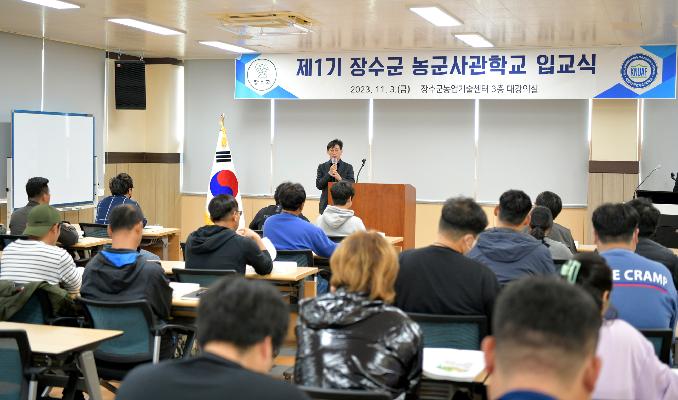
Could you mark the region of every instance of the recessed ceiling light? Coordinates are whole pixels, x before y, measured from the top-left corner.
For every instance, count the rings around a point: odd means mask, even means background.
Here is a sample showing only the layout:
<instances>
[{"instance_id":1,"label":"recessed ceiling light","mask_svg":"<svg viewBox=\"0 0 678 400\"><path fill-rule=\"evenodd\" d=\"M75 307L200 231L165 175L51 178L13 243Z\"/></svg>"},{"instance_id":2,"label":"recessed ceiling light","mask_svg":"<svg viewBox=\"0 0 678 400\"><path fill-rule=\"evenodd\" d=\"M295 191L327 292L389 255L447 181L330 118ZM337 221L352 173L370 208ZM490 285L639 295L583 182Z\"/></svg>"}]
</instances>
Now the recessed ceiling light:
<instances>
[{"instance_id":1,"label":"recessed ceiling light","mask_svg":"<svg viewBox=\"0 0 678 400\"><path fill-rule=\"evenodd\" d=\"M432 6L428 7L410 7L410 10L428 21L433 24L440 27L447 27L458 26L462 25L462 22L449 14L438 7Z\"/></svg>"},{"instance_id":2,"label":"recessed ceiling light","mask_svg":"<svg viewBox=\"0 0 678 400\"><path fill-rule=\"evenodd\" d=\"M184 32L141 21L133 19L127 18L112 18L107 21L131 27L162 35L181 35L185 34Z\"/></svg>"},{"instance_id":3,"label":"recessed ceiling light","mask_svg":"<svg viewBox=\"0 0 678 400\"><path fill-rule=\"evenodd\" d=\"M243 54L257 53L257 51L234 45L218 41L199 41L200 44L217 48L231 52Z\"/></svg>"},{"instance_id":4,"label":"recessed ceiling light","mask_svg":"<svg viewBox=\"0 0 678 400\"><path fill-rule=\"evenodd\" d=\"M24 0L22 1L53 8L58 9L74 9L81 8L81 6L76 4L66 2L57 0Z\"/></svg>"},{"instance_id":5,"label":"recessed ceiling light","mask_svg":"<svg viewBox=\"0 0 678 400\"><path fill-rule=\"evenodd\" d=\"M455 37L468 45L472 47L494 47L494 45L485 38L479 34L455 34Z\"/></svg>"}]
</instances>

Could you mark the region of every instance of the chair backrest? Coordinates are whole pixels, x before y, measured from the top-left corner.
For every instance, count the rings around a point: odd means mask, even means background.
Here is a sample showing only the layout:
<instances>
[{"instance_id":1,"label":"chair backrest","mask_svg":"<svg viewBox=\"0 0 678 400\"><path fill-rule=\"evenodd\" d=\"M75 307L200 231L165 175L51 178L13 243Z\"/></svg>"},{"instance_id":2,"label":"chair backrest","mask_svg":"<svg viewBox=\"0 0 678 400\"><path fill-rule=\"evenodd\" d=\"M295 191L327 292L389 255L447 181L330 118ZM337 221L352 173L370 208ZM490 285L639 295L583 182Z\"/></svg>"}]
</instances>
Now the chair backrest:
<instances>
[{"instance_id":1,"label":"chair backrest","mask_svg":"<svg viewBox=\"0 0 678 400\"><path fill-rule=\"evenodd\" d=\"M116 338L101 343L94 354L96 359L113 362L124 363L138 363L152 360L154 342L152 313L149 305L145 300L125 301L98 301L81 298L80 302L84 305L85 313L93 328L99 329L122 330L124 334Z\"/></svg>"},{"instance_id":2,"label":"chair backrest","mask_svg":"<svg viewBox=\"0 0 678 400\"><path fill-rule=\"evenodd\" d=\"M82 229L84 237L107 238L109 238L108 231L107 232L108 225L104 224L86 223L79 223L81 229Z\"/></svg>"},{"instance_id":3,"label":"chair backrest","mask_svg":"<svg viewBox=\"0 0 678 400\"><path fill-rule=\"evenodd\" d=\"M652 343L657 356L664 364L670 365L670 350L673 337L673 333L671 329L647 329L639 331Z\"/></svg>"},{"instance_id":4,"label":"chair backrest","mask_svg":"<svg viewBox=\"0 0 678 400\"><path fill-rule=\"evenodd\" d=\"M196 283L203 287L208 287L221 278L228 275L235 275L237 271L233 270L200 269L193 269L173 268L172 270L177 282L190 283Z\"/></svg>"},{"instance_id":5,"label":"chair backrest","mask_svg":"<svg viewBox=\"0 0 678 400\"><path fill-rule=\"evenodd\" d=\"M386 392L375 392L356 390L345 390L329 389L304 386L298 386L298 388L307 394L312 400L389 400L393 398Z\"/></svg>"},{"instance_id":6,"label":"chair backrest","mask_svg":"<svg viewBox=\"0 0 678 400\"><path fill-rule=\"evenodd\" d=\"M296 262L299 267L314 267L313 251L309 249L305 250L277 250L277 254L276 261L291 261Z\"/></svg>"},{"instance_id":7,"label":"chair backrest","mask_svg":"<svg viewBox=\"0 0 678 400\"><path fill-rule=\"evenodd\" d=\"M22 330L4 330L0 332L0 400L22 400L28 398L28 379L24 372L29 365L31 357L31 351L26 332Z\"/></svg>"},{"instance_id":8,"label":"chair backrest","mask_svg":"<svg viewBox=\"0 0 678 400\"><path fill-rule=\"evenodd\" d=\"M53 312L51 303L48 297L44 291L37 289L32 295L23 307L8 320L14 322L37 324L44 325L49 323L53 316Z\"/></svg>"},{"instance_id":9,"label":"chair backrest","mask_svg":"<svg viewBox=\"0 0 678 400\"><path fill-rule=\"evenodd\" d=\"M19 239L28 239L28 236L20 235L0 235L0 251L3 251L5 247L14 241L18 240Z\"/></svg>"},{"instance_id":10,"label":"chair backrest","mask_svg":"<svg viewBox=\"0 0 678 400\"><path fill-rule=\"evenodd\" d=\"M434 315L433 314L407 313L413 320L418 323L423 332L424 338L424 347L436 347L469 350L480 350L481 343L483 339L487 334L487 318L483 316Z\"/></svg>"},{"instance_id":11,"label":"chair backrest","mask_svg":"<svg viewBox=\"0 0 678 400\"><path fill-rule=\"evenodd\" d=\"M347 236L328 236L328 237L332 242L339 243L343 241L346 237Z\"/></svg>"}]
</instances>

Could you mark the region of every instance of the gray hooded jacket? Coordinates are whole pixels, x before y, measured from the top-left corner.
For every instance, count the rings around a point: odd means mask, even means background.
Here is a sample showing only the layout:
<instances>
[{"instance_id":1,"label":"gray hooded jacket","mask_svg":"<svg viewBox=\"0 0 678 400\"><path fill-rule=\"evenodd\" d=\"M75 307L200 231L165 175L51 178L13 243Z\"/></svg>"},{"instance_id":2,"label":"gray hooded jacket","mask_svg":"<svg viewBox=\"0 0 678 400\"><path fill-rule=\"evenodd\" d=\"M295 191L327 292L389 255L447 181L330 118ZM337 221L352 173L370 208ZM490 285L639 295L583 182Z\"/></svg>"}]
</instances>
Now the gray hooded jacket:
<instances>
[{"instance_id":1,"label":"gray hooded jacket","mask_svg":"<svg viewBox=\"0 0 678 400\"><path fill-rule=\"evenodd\" d=\"M316 225L322 229L328 236L347 236L356 231L365 231L366 229L361 219L355 215L353 210L344 209L330 205L325 209L324 213L317 218Z\"/></svg>"}]
</instances>

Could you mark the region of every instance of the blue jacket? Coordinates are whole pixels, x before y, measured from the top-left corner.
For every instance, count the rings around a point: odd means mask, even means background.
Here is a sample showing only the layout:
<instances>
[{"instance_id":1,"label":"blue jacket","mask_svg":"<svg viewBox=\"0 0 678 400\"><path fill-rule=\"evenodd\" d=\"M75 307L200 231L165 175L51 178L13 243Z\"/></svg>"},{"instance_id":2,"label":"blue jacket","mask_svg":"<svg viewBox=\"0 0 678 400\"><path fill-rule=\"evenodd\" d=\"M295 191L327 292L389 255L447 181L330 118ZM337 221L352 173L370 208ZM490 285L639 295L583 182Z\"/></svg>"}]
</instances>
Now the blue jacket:
<instances>
[{"instance_id":1,"label":"blue jacket","mask_svg":"<svg viewBox=\"0 0 678 400\"><path fill-rule=\"evenodd\" d=\"M314 225L294 215L285 212L268 217L265 222L263 228L264 237L269 238L277 250L300 250L309 249L319 256L329 258L336 248L337 244L331 241L321 229Z\"/></svg>"},{"instance_id":2,"label":"blue jacket","mask_svg":"<svg viewBox=\"0 0 678 400\"><path fill-rule=\"evenodd\" d=\"M493 228L482 232L479 236L477 244L471 251L468 256L492 269L501 285L503 285L526 276L551 275L556 275L555 267L548 248L541 242L529 235L504 228Z\"/></svg>"},{"instance_id":3,"label":"blue jacket","mask_svg":"<svg viewBox=\"0 0 678 400\"><path fill-rule=\"evenodd\" d=\"M614 249L601 253L613 271L613 278L614 288L611 294L611 304L617 312L619 318L626 321L637 329L674 329L678 312L678 301L676 289L670 272L664 265L641 256L628 250L620 249Z\"/></svg>"},{"instance_id":4,"label":"blue jacket","mask_svg":"<svg viewBox=\"0 0 678 400\"><path fill-rule=\"evenodd\" d=\"M112 209L118 206L127 204L132 205L138 208L141 213L143 214L139 205L136 201L132 199L122 195L112 195L103 199L98 203L96 216L95 223L100 224L104 224L109 225L109 220L108 215ZM146 218L144 216L143 221L143 226L146 226L147 222Z\"/></svg>"}]
</instances>

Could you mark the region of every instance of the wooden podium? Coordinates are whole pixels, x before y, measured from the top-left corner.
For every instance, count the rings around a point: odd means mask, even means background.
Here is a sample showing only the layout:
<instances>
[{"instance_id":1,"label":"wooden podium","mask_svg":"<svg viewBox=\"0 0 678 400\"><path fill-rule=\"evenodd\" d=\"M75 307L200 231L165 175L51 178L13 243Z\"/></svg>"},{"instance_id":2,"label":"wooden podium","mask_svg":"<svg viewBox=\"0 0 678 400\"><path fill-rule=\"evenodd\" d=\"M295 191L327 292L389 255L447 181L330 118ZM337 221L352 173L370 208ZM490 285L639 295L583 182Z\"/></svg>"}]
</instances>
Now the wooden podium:
<instances>
[{"instance_id":1,"label":"wooden podium","mask_svg":"<svg viewBox=\"0 0 678 400\"><path fill-rule=\"evenodd\" d=\"M355 194L352 208L357 216L362 219L367 229L372 229L384 233L388 236L403 237L403 249L410 249L415 247L416 199L416 190L412 185L403 184L358 183L354 185ZM329 203L332 204L331 193L329 193Z\"/></svg>"}]
</instances>

